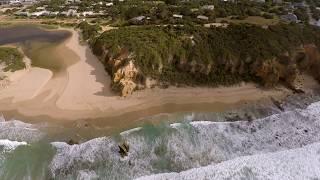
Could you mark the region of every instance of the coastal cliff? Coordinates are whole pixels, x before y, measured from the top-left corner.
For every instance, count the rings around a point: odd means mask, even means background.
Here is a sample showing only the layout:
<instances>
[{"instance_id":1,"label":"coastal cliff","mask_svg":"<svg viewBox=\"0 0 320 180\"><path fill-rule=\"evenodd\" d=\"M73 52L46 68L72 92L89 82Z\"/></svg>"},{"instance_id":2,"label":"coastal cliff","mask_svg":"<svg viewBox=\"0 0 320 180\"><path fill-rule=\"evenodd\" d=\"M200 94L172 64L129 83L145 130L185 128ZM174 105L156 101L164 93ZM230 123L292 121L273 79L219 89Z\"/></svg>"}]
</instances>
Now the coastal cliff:
<instances>
[{"instance_id":1,"label":"coastal cliff","mask_svg":"<svg viewBox=\"0 0 320 180\"><path fill-rule=\"evenodd\" d=\"M317 70L320 66L320 58L319 54L320 36L319 30L310 26L279 24L266 28L250 25L231 25L227 28L208 28L188 26L184 27L128 27L115 30L107 31L89 40L94 54L103 62L112 79L112 89L124 96L131 94L135 90L155 87L153 86L165 87L172 85L207 86L230 85L246 81L256 82L266 87L273 87L281 82L294 90L298 89L299 74L304 73L310 73L315 79L320 80L320 74Z\"/></svg>"}]
</instances>

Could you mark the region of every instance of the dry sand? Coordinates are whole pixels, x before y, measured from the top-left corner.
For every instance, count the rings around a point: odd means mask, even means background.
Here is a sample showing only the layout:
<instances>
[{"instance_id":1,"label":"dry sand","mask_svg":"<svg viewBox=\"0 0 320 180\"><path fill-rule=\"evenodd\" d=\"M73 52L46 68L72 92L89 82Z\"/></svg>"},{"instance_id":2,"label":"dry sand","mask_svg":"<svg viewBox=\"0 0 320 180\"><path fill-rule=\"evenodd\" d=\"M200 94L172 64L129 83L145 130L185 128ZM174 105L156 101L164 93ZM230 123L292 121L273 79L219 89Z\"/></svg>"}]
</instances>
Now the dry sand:
<instances>
[{"instance_id":1,"label":"dry sand","mask_svg":"<svg viewBox=\"0 0 320 180\"><path fill-rule=\"evenodd\" d=\"M230 105L241 102L258 100L272 96L276 97L280 97L288 92L284 88L269 90L264 90L257 88L255 84L244 84L231 87L209 88L194 88L188 87L184 88L170 87L166 89L153 88L135 92L132 96L126 98L122 98L114 94L109 88L110 82L110 77L105 71L103 66L98 60L90 51L88 47L79 43L79 36L76 31L67 29L72 32L72 36L63 43L57 46L57 50L66 61L73 59L75 63L71 63L63 72L58 73L53 76L51 71L39 68L33 68L6 89L0 91L0 110L4 111L14 110L21 115L29 117L46 116L53 119L66 120L74 120L79 119L120 116L126 113L138 113L133 117L142 117L146 115L176 111L185 111L190 110L182 105L191 104L210 103L212 110L221 109L221 103ZM179 108L170 109L170 104L181 105ZM140 112L144 110L145 114Z\"/></svg>"}]
</instances>

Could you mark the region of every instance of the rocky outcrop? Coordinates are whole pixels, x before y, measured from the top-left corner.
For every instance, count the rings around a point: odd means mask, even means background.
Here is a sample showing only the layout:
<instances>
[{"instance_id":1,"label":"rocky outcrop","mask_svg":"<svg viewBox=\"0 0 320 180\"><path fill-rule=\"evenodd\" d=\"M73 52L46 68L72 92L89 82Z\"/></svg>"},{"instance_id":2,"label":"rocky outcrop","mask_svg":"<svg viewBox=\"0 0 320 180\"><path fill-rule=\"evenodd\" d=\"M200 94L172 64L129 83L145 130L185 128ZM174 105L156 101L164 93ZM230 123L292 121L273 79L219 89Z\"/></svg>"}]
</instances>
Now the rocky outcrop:
<instances>
[{"instance_id":1,"label":"rocky outcrop","mask_svg":"<svg viewBox=\"0 0 320 180\"><path fill-rule=\"evenodd\" d=\"M255 75L261 79L263 83L266 87L270 87L274 86L280 82L282 82L290 88L296 92L300 92L301 87L300 77L299 79L301 73L308 73L312 75L315 79L320 80L320 71L319 73L320 65L320 58L319 49L314 45L310 44L298 48L289 53L289 52L285 53L279 57L267 60L261 61L260 65L254 66L251 68L255 71Z\"/></svg>"},{"instance_id":2,"label":"rocky outcrop","mask_svg":"<svg viewBox=\"0 0 320 180\"><path fill-rule=\"evenodd\" d=\"M300 51L298 55L296 58L297 63L301 69L311 74L316 80L320 82L320 55L319 48L318 48L314 45L310 44L312 45L308 45L304 46L304 49L301 53Z\"/></svg>"},{"instance_id":3,"label":"rocky outcrop","mask_svg":"<svg viewBox=\"0 0 320 180\"><path fill-rule=\"evenodd\" d=\"M135 81L138 73L138 71L134 64L132 60L130 60L124 65L118 68L114 74L113 75L113 80L112 85L113 83L113 88L117 89L118 87L121 91L121 95L125 97L128 95L132 94L135 89L136 89L137 85Z\"/></svg>"},{"instance_id":4,"label":"rocky outcrop","mask_svg":"<svg viewBox=\"0 0 320 180\"><path fill-rule=\"evenodd\" d=\"M122 143L123 144L118 145L119 149L119 153L121 156L122 157L128 156L129 150L129 145L126 141Z\"/></svg>"},{"instance_id":5,"label":"rocky outcrop","mask_svg":"<svg viewBox=\"0 0 320 180\"><path fill-rule=\"evenodd\" d=\"M107 50L103 50L102 57L101 57L104 61L107 70L112 77L112 81L111 86L114 91L119 92L121 96L125 97L133 93L133 91L137 89L137 88L142 86L138 79L140 73L138 69L134 63L134 59L132 54L129 53L129 51L123 49L119 49L119 53L115 55L113 55Z\"/></svg>"}]
</instances>

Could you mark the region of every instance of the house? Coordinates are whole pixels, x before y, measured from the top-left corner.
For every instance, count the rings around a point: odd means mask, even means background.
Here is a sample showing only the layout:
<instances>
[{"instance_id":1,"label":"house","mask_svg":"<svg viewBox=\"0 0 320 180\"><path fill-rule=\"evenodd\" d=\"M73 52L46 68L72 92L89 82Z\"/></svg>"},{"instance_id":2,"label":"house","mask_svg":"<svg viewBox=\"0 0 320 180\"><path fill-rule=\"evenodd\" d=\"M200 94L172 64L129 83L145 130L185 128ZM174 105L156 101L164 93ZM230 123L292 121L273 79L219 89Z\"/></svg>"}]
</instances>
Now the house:
<instances>
[{"instance_id":1,"label":"house","mask_svg":"<svg viewBox=\"0 0 320 180\"><path fill-rule=\"evenodd\" d=\"M94 12L92 11L84 11L86 12L82 12L81 15L87 17L85 16L90 16L94 15Z\"/></svg>"},{"instance_id":2,"label":"house","mask_svg":"<svg viewBox=\"0 0 320 180\"><path fill-rule=\"evenodd\" d=\"M73 9L69 9L68 11L64 11L60 13L61 15L66 16L79 16L79 12L78 14L77 11Z\"/></svg>"},{"instance_id":3,"label":"house","mask_svg":"<svg viewBox=\"0 0 320 180\"><path fill-rule=\"evenodd\" d=\"M76 3L80 3L82 1L80 0L66 0L65 3L67 4Z\"/></svg>"},{"instance_id":4,"label":"house","mask_svg":"<svg viewBox=\"0 0 320 180\"><path fill-rule=\"evenodd\" d=\"M291 22L298 23L299 21L298 22L298 17L294 14L292 13L290 13L286 15L282 15L281 14L280 19L286 22Z\"/></svg>"},{"instance_id":5,"label":"house","mask_svg":"<svg viewBox=\"0 0 320 180\"><path fill-rule=\"evenodd\" d=\"M36 0L23 0L23 4L25 5L29 5L37 2Z\"/></svg>"},{"instance_id":6,"label":"house","mask_svg":"<svg viewBox=\"0 0 320 180\"><path fill-rule=\"evenodd\" d=\"M19 11L21 12L16 12L15 15L20 16L24 16L29 17L30 15L30 13L29 12L25 12Z\"/></svg>"},{"instance_id":7,"label":"house","mask_svg":"<svg viewBox=\"0 0 320 180\"><path fill-rule=\"evenodd\" d=\"M45 10L45 7L37 7L36 9L37 11L41 11Z\"/></svg>"},{"instance_id":8,"label":"house","mask_svg":"<svg viewBox=\"0 0 320 180\"><path fill-rule=\"evenodd\" d=\"M50 14L50 12L48 11L43 10L45 11L40 11L31 13L31 16L36 17L45 16L49 16Z\"/></svg>"},{"instance_id":9,"label":"house","mask_svg":"<svg viewBox=\"0 0 320 180\"><path fill-rule=\"evenodd\" d=\"M0 5L10 4L11 5L21 4L22 2L22 0L0 0Z\"/></svg>"},{"instance_id":10,"label":"house","mask_svg":"<svg viewBox=\"0 0 320 180\"><path fill-rule=\"evenodd\" d=\"M105 6L110 7L114 5L112 2L111 2L105 4L107 5Z\"/></svg>"},{"instance_id":11,"label":"house","mask_svg":"<svg viewBox=\"0 0 320 180\"><path fill-rule=\"evenodd\" d=\"M183 17L183 15L175 14L173 14L174 19L175 18L179 18L182 19Z\"/></svg>"},{"instance_id":12,"label":"house","mask_svg":"<svg viewBox=\"0 0 320 180\"><path fill-rule=\"evenodd\" d=\"M203 15L199 15L198 14L197 19L204 20L209 20L209 17Z\"/></svg>"},{"instance_id":13,"label":"house","mask_svg":"<svg viewBox=\"0 0 320 180\"><path fill-rule=\"evenodd\" d=\"M205 24L204 27L208 28L215 27L219 27L226 28L230 25L226 23L208 23L210 24Z\"/></svg>"},{"instance_id":14,"label":"house","mask_svg":"<svg viewBox=\"0 0 320 180\"><path fill-rule=\"evenodd\" d=\"M49 12L49 15L52 16L56 16L60 13L57 11L53 12Z\"/></svg>"},{"instance_id":15,"label":"house","mask_svg":"<svg viewBox=\"0 0 320 180\"><path fill-rule=\"evenodd\" d=\"M9 4L12 5L16 5L21 4L21 1L19 0L10 0Z\"/></svg>"},{"instance_id":16,"label":"house","mask_svg":"<svg viewBox=\"0 0 320 180\"><path fill-rule=\"evenodd\" d=\"M214 5L205 5L200 8L203 10L214 10Z\"/></svg>"},{"instance_id":17,"label":"house","mask_svg":"<svg viewBox=\"0 0 320 180\"><path fill-rule=\"evenodd\" d=\"M197 8L193 8L189 10L192 12L196 12L200 10Z\"/></svg>"},{"instance_id":18,"label":"house","mask_svg":"<svg viewBox=\"0 0 320 180\"><path fill-rule=\"evenodd\" d=\"M141 24L144 20L145 19L147 18L144 16L138 16L136 17L135 17L129 20L130 23L135 24Z\"/></svg>"},{"instance_id":19,"label":"house","mask_svg":"<svg viewBox=\"0 0 320 180\"><path fill-rule=\"evenodd\" d=\"M143 16L137 16L139 17L135 17L131 19L129 20L131 21L142 21L147 17Z\"/></svg>"}]
</instances>

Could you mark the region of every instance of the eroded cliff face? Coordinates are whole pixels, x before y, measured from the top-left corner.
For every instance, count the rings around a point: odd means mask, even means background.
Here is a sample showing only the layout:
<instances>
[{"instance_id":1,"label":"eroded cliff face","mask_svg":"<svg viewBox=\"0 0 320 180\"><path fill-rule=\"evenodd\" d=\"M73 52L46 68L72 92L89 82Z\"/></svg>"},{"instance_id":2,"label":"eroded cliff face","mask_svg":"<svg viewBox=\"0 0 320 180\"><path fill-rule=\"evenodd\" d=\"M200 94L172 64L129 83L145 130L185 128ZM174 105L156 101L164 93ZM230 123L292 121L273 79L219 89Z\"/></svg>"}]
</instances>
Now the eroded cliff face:
<instances>
[{"instance_id":1,"label":"eroded cliff face","mask_svg":"<svg viewBox=\"0 0 320 180\"><path fill-rule=\"evenodd\" d=\"M134 63L134 59L132 58L133 54L128 51L124 49L119 49L119 53L115 55L111 55L110 51L106 49L102 49L102 54L100 58L106 66L106 70L108 71L112 78L112 82L111 86L113 90L120 93L120 95L125 97L133 93L133 91L142 86L142 83L138 81L138 77L141 77L140 72Z\"/></svg>"},{"instance_id":2,"label":"eroded cliff face","mask_svg":"<svg viewBox=\"0 0 320 180\"><path fill-rule=\"evenodd\" d=\"M309 74L319 81L320 79L320 57L319 50L316 46L312 44L308 44L297 48L293 51L284 53L280 56L276 58L260 61L260 64L252 67L254 74L262 80L264 86L268 87L272 87L279 83L279 82L284 83L290 88L295 90L300 88L298 83L300 74L305 73Z\"/></svg>"},{"instance_id":3,"label":"eroded cliff face","mask_svg":"<svg viewBox=\"0 0 320 180\"><path fill-rule=\"evenodd\" d=\"M189 61L186 59L174 60L170 57L168 61L177 71L194 75L211 76L215 76L216 71L223 71L240 77L245 75L245 74L253 77L265 87L272 87L280 83L284 84L290 88L294 89L299 89L298 78L301 73L309 73L320 82L320 55L319 50L315 45L311 44L309 45L301 46L290 52L284 52L281 56L262 60L253 59L249 57L244 60L234 57L226 57L225 59L221 59L214 63L205 64L194 61ZM106 66L107 70L112 77L112 89L120 93L121 96L128 96L138 89L150 88L163 85L163 82L144 74L136 63L134 53L119 47L116 54L111 54L109 50L104 47L101 51L101 58ZM163 65L161 65L157 68L149 67L161 75L163 69Z\"/></svg>"},{"instance_id":4,"label":"eroded cliff face","mask_svg":"<svg viewBox=\"0 0 320 180\"><path fill-rule=\"evenodd\" d=\"M304 47L303 52L300 52L296 58L296 60L298 64L302 70L307 72L311 74L316 80L320 82L320 53L319 48L318 48L314 45L308 45Z\"/></svg>"}]
</instances>

